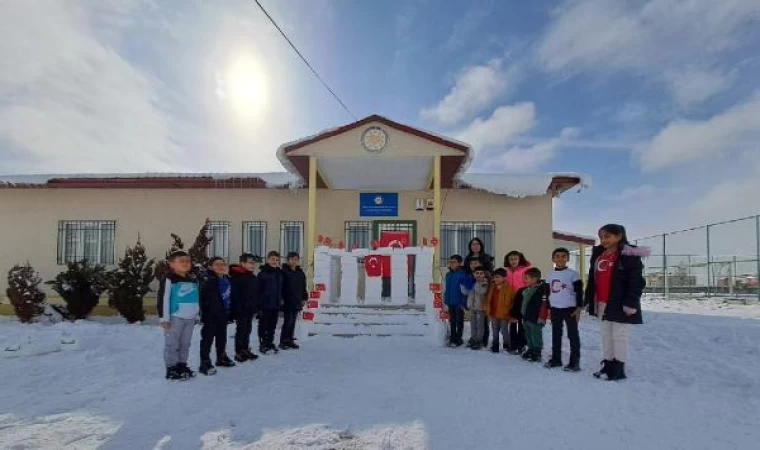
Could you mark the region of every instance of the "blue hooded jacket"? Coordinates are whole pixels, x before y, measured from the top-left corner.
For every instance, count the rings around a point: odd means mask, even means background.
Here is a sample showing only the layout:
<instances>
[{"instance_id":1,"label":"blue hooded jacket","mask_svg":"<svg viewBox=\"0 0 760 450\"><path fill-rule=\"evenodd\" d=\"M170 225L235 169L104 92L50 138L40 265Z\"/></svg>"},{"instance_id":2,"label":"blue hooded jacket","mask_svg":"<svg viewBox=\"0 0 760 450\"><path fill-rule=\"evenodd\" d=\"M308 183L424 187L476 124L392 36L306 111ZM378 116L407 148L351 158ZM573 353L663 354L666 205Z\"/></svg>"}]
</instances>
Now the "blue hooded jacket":
<instances>
[{"instance_id":1,"label":"blue hooded jacket","mask_svg":"<svg viewBox=\"0 0 760 450\"><path fill-rule=\"evenodd\" d=\"M445 279L444 302L448 307L467 307L467 296L461 292L460 285L466 282L469 277L464 269L462 268L455 271L449 271L446 275Z\"/></svg>"}]
</instances>

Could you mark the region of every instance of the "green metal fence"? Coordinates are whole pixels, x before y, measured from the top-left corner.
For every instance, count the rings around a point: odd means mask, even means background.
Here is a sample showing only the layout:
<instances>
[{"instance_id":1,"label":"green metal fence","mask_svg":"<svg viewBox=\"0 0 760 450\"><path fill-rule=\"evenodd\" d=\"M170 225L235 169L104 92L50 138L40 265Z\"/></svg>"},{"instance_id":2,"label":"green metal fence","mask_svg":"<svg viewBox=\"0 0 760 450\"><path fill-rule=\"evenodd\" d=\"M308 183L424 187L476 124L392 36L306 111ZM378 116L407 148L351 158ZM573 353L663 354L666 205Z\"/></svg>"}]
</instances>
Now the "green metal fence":
<instances>
[{"instance_id":1,"label":"green metal fence","mask_svg":"<svg viewBox=\"0 0 760 450\"><path fill-rule=\"evenodd\" d=\"M648 293L661 294L669 298L690 297L725 297L749 300L760 300L760 215L714 223L695 228L635 239L637 245L651 247L651 256L645 259L645 273Z\"/></svg>"}]
</instances>

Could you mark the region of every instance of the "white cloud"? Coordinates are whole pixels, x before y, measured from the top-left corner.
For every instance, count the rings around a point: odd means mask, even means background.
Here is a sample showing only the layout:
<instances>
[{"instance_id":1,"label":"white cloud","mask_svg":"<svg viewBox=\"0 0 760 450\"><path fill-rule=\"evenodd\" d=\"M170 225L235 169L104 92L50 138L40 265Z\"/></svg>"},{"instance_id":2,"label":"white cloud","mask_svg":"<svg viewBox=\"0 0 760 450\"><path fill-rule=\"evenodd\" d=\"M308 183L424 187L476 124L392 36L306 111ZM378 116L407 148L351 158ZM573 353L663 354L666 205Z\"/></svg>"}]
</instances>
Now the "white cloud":
<instances>
[{"instance_id":1,"label":"white cloud","mask_svg":"<svg viewBox=\"0 0 760 450\"><path fill-rule=\"evenodd\" d=\"M651 185L642 185L626 188L621 192L618 195L614 196L615 199L623 201L627 201L635 199L637 200L641 199L650 198L656 194L657 190L658 189Z\"/></svg>"},{"instance_id":2,"label":"white cloud","mask_svg":"<svg viewBox=\"0 0 760 450\"><path fill-rule=\"evenodd\" d=\"M494 168L498 167L499 169L509 173L534 173L542 166L555 157L559 140L540 143L530 146L516 146L508 148L506 151L495 157L490 159L486 164L487 167Z\"/></svg>"},{"instance_id":3,"label":"white cloud","mask_svg":"<svg viewBox=\"0 0 760 450\"><path fill-rule=\"evenodd\" d=\"M521 103L513 105L499 106L488 119L475 118L465 129L458 133L457 138L472 145L477 151L483 149L506 145L513 138L532 129L535 123L535 105L531 103Z\"/></svg>"},{"instance_id":4,"label":"white cloud","mask_svg":"<svg viewBox=\"0 0 760 450\"><path fill-rule=\"evenodd\" d=\"M510 88L510 83L516 80L516 69L504 70L502 60L495 59L487 64L465 68L457 75L455 84L447 95L435 106L422 109L420 115L425 120L432 121L445 126L455 125L471 117L491 105Z\"/></svg>"},{"instance_id":5,"label":"white cloud","mask_svg":"<svg viewBox=\"0 0 760 450\"><path fill-rule=\"evenodd\" d=\"M652 77L669 89L677 102L691 104L704 100L726 88L734 79L718 72L700 71L693 68L695 61L712 68L729 51L746 46L752 46L755 40L749 38L756 19L760 18L760 3L756 0L652 0L645 2L627 2L616 0L569 0L558 10L537 48L537 60L546 70L565 73L632 71ZM674 79L683 81L674 83Z\"/></svg>"},{"instance_id":6,"label":"white cloud","mask_svg":"<svg viewBox=\"0 0 760 450\"><path fill-rule=\"evenodd\" d=\"M654 170L677 166L712 157L718 158L746 148L760 148L760 126L760 95L756 95L745 103L735 106L706 120L700 121L681 120L670 123L663 129L646 145L640 151L639 156L642 168L646 170Z\"/></svg>"},{"instance_id":7,"label":"white cloud","mask_svg":"<svg viewBox=\"0 0 760 450\"><path fill-rule=\"evenodd\" d=\"M33 2L3 2L0 6L0 59L7 70L0 71L0 96L13 100L0 106L0 136L28 160L37 160L58 171L123 170L124 166L148 170L165 170L176 168L169 161L180 159L181 151L170 135L172 125L166 115L158 93L163 87L125 60L111 48L104 45L95 38L91 27L92 13L65 2L49 2L42 10ZM108 26L130 22L128 18L120 15L130 7L123 1L119 8L105 9Z\"/></svg>"},{"instance_id":8,"label":"white cloud","mask_svg":"<svg viewBox=\"0 0 760 450\"><path fill-rule=\"evenodd\" d=\"M674 99L680 107L685 108L699 104L719 93L724 91L730 88L734 81L735 77L734 73L725 73L713 70L694 70L692 71L676 72L668 74L665 76L673 95Z\"/></svg>"}]
</instances>

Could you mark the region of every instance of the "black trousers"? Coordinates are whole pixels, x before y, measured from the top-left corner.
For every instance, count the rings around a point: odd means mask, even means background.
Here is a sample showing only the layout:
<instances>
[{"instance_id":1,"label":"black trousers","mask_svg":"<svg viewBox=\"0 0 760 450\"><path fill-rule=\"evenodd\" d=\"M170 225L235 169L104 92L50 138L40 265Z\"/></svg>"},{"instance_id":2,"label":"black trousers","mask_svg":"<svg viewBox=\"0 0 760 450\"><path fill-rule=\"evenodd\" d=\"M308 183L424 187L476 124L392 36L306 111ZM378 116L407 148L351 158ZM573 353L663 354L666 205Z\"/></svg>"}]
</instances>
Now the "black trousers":
<instances>
[{"instance_id":1,"label":"black trousers","mask_svg":"<svg viewBox=\"0 0 760 450\"><path fill-rule=\"evenodd\" d=\"M484 315L484 326L483 341L483 345L484 347L488 347L489 342L490 328L491 328L490 324L490 320L487 315ZM495 339L498 339L498 336L496 336Z\"/></svg>"},{"instance_id":2,"label":"black trousers","mask_svg":"<svg viewBox=\"0 0 760 450\"><path fill-rule=\"evenodd\" d=\"M274 342L275 332L279 314L279 310L262 310L260 314L258 330L259 340L261 345L273 345Z\"/></svg>"},{"instance_id":3,"label":"black trousers","mask_svg":"<svg viewBox=\"0 0 760 450\"><path fill-rule=\"evenodd\" d=\"M577 309L573 307L568 308L551 308L552 338L552 361L561 362L562 354L563 324L567 326L567 333L570 344L570 365L578 365L580 358L580 342L578 320L570 315Z\"/></svg>"},{"instance_id":4,"label":"black trousers","mask_svg":"<svg viewBox=\"0 0 760 450\"><path fill-rule=\"evenodd\" d=\"M455 343L462 341L462 337L464 325L464 308L460 306L449 306L450 332L450 342Z\"/></svg>"},{"instance_id":5,"label":"black trousers","mask_svg":"<svg viewBox=\"0 0 760 450\"><path fill-rule=\"evenodd\" d=\"M517 322L509 324L509 344L507 348L509 351L520 350L527 345L527 340L525 336L525 332L524 327L521 320L518 320Z\"/></svg>"},{"instance_id":6,"label":"black trousers","mask_svg":"<svg viewBox=\"0 0 760 450\"><path fill-rule=\"evenodd\" d=\"M203 322L203 325L201 331L200 354L201 361L210 361L210 354L212 343L215 343L217 360L226 355L227 331L227 320L208 320Z\"/></svg>"},{"instance_id":7,"label":"black trousers","mask_svg":"<svg viewBox=\"0 0 760 450\"><path fill-rule=\"evenodd\" d=\"M235 348L235 353L250 349L250 336L252 332L253 320L253 314L240 314L236 321Z\"/></svg>"},{"instance_id":8,"label":"black trousers","mask_svg":"<svg viewBox=\"0 0 760 450\"><path fill-rule=\"evenodd\" d=\"M285 310L283 314L284 320L280 335L280 344L285 343L293 343L294 337L295 328L298 315L300 312L300 310Z\"/></svg>"}]
</instances>

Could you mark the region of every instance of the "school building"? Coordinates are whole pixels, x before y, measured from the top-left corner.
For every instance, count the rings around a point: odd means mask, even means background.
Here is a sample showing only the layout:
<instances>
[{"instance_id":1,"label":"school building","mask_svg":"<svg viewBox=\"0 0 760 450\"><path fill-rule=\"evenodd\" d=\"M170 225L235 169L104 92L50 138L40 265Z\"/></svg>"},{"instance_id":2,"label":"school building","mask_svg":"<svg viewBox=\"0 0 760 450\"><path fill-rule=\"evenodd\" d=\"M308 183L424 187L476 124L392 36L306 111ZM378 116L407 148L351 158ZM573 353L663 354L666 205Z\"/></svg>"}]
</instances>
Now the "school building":
<instances>
[{"instance_id":1,"label":"school building","mask_svg":"<svg viewBox=\"0 0 760 450\"><path fill-rule=\"evenodd\" d=\"M558 240L577 246L589 245L593 240L552 231L552 199L569 190L578 191L586 184L582 176L574 173L533 175L468 173L472 150L467 144L373 115L359 121L281 146L276 154L286 171L281 173L202 174L198 173L153 174L94 174L34 176L0 176L0 229L4 230L0 245L0 268L4 273L15 264L29 261L46 281L54 277L68 261L85 259L112 267L127 248L139 238L151 256L162 259L171 243L170 232L180 235L189 248L207 217L211 220L212 253L235 261L242 251L263 255L270 250L301 252L307 268L316 247L327 238L349 249L368 248L388 231L407 233L411 246L437 241L433 267L443 267L449 254L467 255L467 243L479 236L499 267L506 252L518 248L543 271L551 268L550 255ZM0 276L0 292L5 293L6 279ZM434 278L443 271L434 269Z\"/></svg>"}]
</instances>

